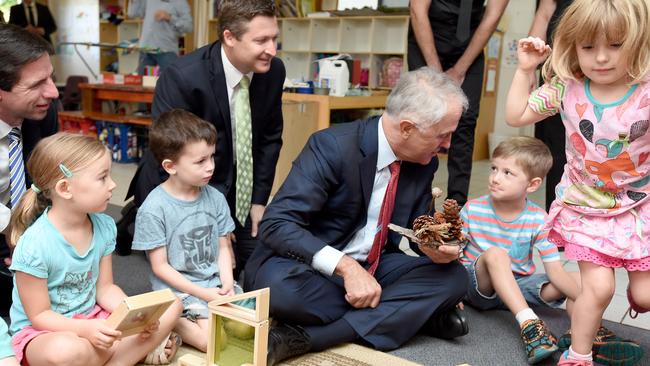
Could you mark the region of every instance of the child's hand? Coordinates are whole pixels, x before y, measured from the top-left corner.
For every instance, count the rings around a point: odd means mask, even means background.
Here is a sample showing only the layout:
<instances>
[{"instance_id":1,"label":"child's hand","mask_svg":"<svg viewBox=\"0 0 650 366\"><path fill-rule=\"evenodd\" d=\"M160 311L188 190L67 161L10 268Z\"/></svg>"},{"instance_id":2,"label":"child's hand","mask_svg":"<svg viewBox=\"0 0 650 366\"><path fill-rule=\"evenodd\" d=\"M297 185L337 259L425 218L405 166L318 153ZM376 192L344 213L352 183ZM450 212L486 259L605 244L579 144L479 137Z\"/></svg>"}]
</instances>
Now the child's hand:
<instances>
[{"instance_id":1,"label":"child's hand","mask_svg":"<svg viewBox=\"0 0 650 366\"><path fill-rule=\"evenodd\" d=\"M148 339L154 333L158 330L159 326L159 322L157 319L156 321L148 325L147 326L139 335L139 337L143 340Z\"/></svg>"},{"instance_id":2,"label":"child's hand","mask_svg":"<svg viewBox=\"0 0 650 366\"><path fill-rule=\"evenodd\" d=\"M232 284L222 284L222 286L218 291L219 295L224 296L231 296L235 294L234 287L234 285Z\"/></svg>"},{"instance_id":3,"label":"child's hand","mask_svg":"<svg viewBox=\"0 0 650 366\"><path fill-rule=\"evenodd\" d=\"M87 339L94 347L104 350L111 348L114 342L121 336L121 332L108 326L104 320L98 319L90 319L85 321L84 320L84 325L81 329L80 336Z\"/></svg>"},{"instance_id":4,"label":"child's hand","mask_svg":"<svg viewBox=\"0 0 650 366\"><path fill-rule=\"evenodd\" d=\"M223 296L218 292L222 289L216 287L214 288L205 288L202 290L200 298L205 301L208 302L215 300Z\"/></svg>"},{"instance_id":5,"label":"child's hand","mask_svg":"<svg viewBox=\"0 0 650 366\"><path fill-rule=\"evenodd\" d=\"M518 67L522 70L528 72L534 71L536 67L547 59L551 52L551 48L542 40L536 37L528 37L519 40L517 53L518 55Z\"/></svg>"}]
</instances>

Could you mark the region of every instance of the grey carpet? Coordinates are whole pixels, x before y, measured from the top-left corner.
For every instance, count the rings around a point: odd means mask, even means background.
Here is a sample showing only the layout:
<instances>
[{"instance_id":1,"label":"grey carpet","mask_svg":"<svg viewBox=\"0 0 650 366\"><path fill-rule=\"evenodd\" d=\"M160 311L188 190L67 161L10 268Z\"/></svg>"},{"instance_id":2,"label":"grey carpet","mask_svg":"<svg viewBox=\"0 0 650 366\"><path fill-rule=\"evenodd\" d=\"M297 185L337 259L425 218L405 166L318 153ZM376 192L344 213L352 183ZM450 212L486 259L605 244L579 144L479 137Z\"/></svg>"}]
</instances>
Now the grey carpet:
<instances>
[{"instance_id":1,"label":"grey carpet","mask_svg":"<svg viewBox=\"0 0 650 366\"><path fill-rule=\"evenodd\" d=\"M480 312L467 307L466 313L469 321L470 331L468 335L452 341L447 341L422 335L417 336L400 348L389 353L425 365L446 366L453 366L465 363L474 366L503 366L527 365L526 360L516 321L508 311L490 311ZM142 252L135 251L132 255L123 257L115 255L113 261L115 282L129 295L141 293L150 289L148 276L150 272L150 268ZM650 331L606 321L604 325L622 337L635 340L641 344L646 352L650 352ZM540 317L545 320L552 331L558 337L568 329L569 321L564 310L536 309ZM120 217L119 207L111 205L106 212L116 218ZM541 366L555 365L560 354L555 354L553 358L537 364ZM639 366L650 366L650 355L646 355Z\"/></svg>"}]
</instances>

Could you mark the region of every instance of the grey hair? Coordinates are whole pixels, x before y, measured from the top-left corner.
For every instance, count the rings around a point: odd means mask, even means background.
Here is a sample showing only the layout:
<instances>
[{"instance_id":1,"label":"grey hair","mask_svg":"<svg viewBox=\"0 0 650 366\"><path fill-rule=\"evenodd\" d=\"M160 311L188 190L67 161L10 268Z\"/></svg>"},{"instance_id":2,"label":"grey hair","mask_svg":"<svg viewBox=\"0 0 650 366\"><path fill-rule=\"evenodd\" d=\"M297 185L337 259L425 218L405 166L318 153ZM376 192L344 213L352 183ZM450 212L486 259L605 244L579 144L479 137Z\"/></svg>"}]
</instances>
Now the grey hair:
<instances>
[{"instance_id":1,"label":"grey hair","mask_svg":"<svg viewBox=\"0 0 650 366\"><path fill-rule=\"evenodd\" d=\"M427 128L439 122L447 113L449 100L453 98L461 103L464 112L468 107L468 101L466 96L459 86L443 73L427 67L422 68L403 74L389 95L386 104L386 113L392 117L401 120L410 120L419 128Z\"/></svg>"}]
</instances>

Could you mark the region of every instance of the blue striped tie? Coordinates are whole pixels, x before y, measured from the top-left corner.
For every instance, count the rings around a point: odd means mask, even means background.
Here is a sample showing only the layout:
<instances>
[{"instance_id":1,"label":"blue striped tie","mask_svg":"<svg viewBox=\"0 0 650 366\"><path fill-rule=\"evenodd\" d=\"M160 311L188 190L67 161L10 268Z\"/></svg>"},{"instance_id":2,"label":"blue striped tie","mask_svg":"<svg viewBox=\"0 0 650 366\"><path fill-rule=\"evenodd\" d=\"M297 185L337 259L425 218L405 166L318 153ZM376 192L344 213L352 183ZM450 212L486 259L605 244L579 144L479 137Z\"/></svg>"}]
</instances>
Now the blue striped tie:
<instances>
[{"instance_id":1,"label":"blue striped tie","mask_svg":"<svg viewBox=\"0 0 650 366\"><path fill-rule=\"evenodd\" d=\"M24 165L22 149L23 148L20 129L16 128L13 128L8 135L10 141L9 148L9 161L10 183L10 190L11 198L10 196L11 207L15 207L26 190Z\"/></svg>"}]
</instances>

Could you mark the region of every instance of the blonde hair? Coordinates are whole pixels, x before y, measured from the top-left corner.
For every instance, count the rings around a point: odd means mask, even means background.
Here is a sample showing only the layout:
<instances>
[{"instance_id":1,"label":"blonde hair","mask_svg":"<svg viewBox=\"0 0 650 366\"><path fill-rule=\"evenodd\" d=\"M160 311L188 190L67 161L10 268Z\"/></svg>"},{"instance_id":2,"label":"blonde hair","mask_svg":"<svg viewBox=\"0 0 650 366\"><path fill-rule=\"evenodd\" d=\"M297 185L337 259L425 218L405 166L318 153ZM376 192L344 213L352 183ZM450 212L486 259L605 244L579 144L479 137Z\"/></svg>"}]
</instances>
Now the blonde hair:
<instances>
[{"instance_id":1,"label":"blonde hair","mask_svg":"<svg viewBox=\"0 0 650 366\"><path fill-rule=\"evenodd\" d=\"M528 177L528 179L543 178L547 175L553 164L553 159L549 148L540 140L533 137L520 136L509 138L498 145L493 152L492 158L507 158L514 157L515 161Z\"/></svg>"},{"instance_id":2,"label":"blonde hair","mask_svg":"<svg viewBox=\"0 0 650 366\"><path fill-rule=\"evenodd\" d=\"M108 151L96 138L77 134L63 133L58 133L41 140L34 149L26 165L27 171L39 193L33 189L28 189L12 212L10 224L11 230L10 245L15 246L23 233L44 210L51 203L52 191L59 180L66 178L63 170L67 168L72 174L88 166ZM65 168L61 168L61 163Z\"/></svg>"},{"instance_id":3,"label":"blonde hair","mask_svg":"<svg viewBox=\"0 0 650 366\"><path fill-rule=\"evenodd\" d=\"M627 57L627 68L629 83L633 84L641 82L650 71L650 63L649 10L647 0L575 0L564 12L554 32L553 44L553 51L543 67L543 75L546 82L550 81L555 75L563 80L580 80L584 78L578 62L576 49L577 45L583 42L593 42L599 33L604 33L608 42L621 42L621 50Z\"/></svg>"}]
</instances>

